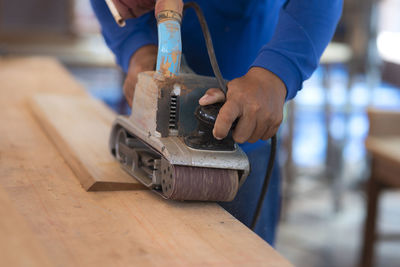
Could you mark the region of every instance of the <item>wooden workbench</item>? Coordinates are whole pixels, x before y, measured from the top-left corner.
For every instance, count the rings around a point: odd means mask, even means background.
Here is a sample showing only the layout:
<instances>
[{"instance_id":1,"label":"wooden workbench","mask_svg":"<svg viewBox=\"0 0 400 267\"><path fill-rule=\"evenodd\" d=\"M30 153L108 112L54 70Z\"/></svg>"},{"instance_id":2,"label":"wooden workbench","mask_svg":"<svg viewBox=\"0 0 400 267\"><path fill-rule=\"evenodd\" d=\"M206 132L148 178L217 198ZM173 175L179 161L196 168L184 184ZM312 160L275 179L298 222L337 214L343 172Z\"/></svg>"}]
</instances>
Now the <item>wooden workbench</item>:
<instances>
[{"instance_id":1,"label":"wooden workbench","mask_svg":"<svg viewBox=\"0 0 400 267\"><path fill-rule=\"evenodd\" d=\"M39 124L28 107L27 103L31 96L39 92L89 97L82 88L57 61L46 58L1 58L0 63L0 199L0 266L292 266L288 262L261 239L217 205L212 203L182 203L166 201L146 190L99 192L88 192L84 190L71 169Z\"/></svg>"}]
</instances>

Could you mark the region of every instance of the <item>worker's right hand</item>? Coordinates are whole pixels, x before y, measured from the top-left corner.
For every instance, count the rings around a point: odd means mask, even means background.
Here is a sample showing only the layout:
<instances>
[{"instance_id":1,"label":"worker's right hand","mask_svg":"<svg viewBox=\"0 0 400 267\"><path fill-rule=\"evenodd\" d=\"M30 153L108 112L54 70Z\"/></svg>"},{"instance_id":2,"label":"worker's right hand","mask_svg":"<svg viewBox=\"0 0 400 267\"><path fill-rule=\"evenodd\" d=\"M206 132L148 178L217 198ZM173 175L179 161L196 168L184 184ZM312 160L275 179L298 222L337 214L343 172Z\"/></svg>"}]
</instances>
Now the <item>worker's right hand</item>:
<instances>
[{"instance_id":1,"label":"worker's right hand","mask_svg":"<svg viewBox=\"0 0 400 267\"><path fill-rule=\"evenodd\" d=\"M275 135L278 130L283 118L283 108L287 92L286 87L282 80L273 73L266 69L259 67L252 67L244 76L234 79L227 84L227 89L226 100L219 112L213 130L213 134L216 139L220 140L226 137L232 126L235 120L239 118L238 122L233 132L232 136L235 141L239 143L248 142L253 143L261 139L266 140ZM206 93L199 101L199 105L209 105L215 103L224 101L225 97L220 89L210 88Z\"/></svg>"},{"instance_id":2,"label":"worker's right hand","mask_svg":"<svg viewBox=\"0 0 400 267\"><path fill-rule=\"evenodd\" d=\"M130 107L132 106L133 96L139 73L146 71L151 71L155 70L157 55L157 45L147 45L138 49L131 58L130 63L128 70L126 79L123 86L123 91L126 99Z\"/></svg>"}]
</instances>

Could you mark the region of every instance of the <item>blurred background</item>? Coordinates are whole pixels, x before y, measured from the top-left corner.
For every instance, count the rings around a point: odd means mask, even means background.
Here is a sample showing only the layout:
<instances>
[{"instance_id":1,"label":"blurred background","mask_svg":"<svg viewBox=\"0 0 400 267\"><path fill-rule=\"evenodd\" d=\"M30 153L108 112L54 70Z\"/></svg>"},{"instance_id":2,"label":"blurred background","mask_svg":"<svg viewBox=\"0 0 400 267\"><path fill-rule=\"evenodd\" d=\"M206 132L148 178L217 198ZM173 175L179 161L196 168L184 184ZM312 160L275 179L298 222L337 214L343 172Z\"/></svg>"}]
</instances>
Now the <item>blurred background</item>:
<instances>
[{"instance_id":1,"label":"blurred background","mask_svg":"<svg viewBox=\"0 0 400 267\"><path fill-rule=\"evenodd\" d=\"M343 15L334 38L322 57L320 66L295 99L286 105L285 120L279 133L281 142L280 159L283 176L283 204L276 248L296 266L313 267L344 266L400 266L400 193L396 188L400 188L400 18L400 0L345 0ZM114 62L114 57L105 45L88 0L0 0L0 55L5 56L21 56L44 55L58 58L92 95L103 100L116 111L122 113L128 112L121 90L124 75Z\"/></svg>"}]
</instances>

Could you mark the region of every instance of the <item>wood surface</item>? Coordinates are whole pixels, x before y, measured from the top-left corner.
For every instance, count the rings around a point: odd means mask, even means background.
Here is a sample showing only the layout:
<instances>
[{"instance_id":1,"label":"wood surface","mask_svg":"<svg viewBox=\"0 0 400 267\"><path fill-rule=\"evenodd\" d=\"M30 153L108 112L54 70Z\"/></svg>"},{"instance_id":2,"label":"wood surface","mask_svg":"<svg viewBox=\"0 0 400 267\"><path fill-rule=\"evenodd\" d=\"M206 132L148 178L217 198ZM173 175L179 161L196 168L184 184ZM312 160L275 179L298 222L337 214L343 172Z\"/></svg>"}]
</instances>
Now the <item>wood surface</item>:
<instances>
[{"instance_id":1,"label":"wood surface","mask_svg":"<svg viewBox=\"0 0 400 267\"><path fill-rule=\"evenodd\" d=\"M0 266L22 266L41 267L52 266L49 261L44 249L35 237L31 230L8 198L6 192L0 187L0 234L1 238L0 247Z\"/></svg>"},{"instance_id":2,"label":"wood surface","mask_svg":"<svg viewBox=\"0 0 400 267\"><path fill-rule=\"evenodd\" d=\"M108 148L108 140L115 114L101 102L89 97L43 94L33 95L30 105L38 121L63 156L74 172L85 190L90 191L126 190L139 189L146 189L143 185L120 168L119 164L112 156Z\"/></svg>"},{"instance_id":3,"label":"wood surface","mask_svg":"<svg viewBox=\"0 0 400 267\"><path fill-rule=\"evenodd\" d=\"M26 59L0 59L0 104L2 108L0 115L0 187L6 192L16 211L25 222L34 237L42 246L49 261L58 266L292 266L265 242L215 203L182 203L164 200L152 193L144 190L134 191L86 192L81 186L71 169L35 119L27 105L27 100L34 94L39 92L86 96L82 89L57 62L50 59L36 58ZM19 266L16 261L8 266ZM20 257L29 255L22 251ZM0 238L0 242L7 242Z\"/></svg>"}]
</instances>

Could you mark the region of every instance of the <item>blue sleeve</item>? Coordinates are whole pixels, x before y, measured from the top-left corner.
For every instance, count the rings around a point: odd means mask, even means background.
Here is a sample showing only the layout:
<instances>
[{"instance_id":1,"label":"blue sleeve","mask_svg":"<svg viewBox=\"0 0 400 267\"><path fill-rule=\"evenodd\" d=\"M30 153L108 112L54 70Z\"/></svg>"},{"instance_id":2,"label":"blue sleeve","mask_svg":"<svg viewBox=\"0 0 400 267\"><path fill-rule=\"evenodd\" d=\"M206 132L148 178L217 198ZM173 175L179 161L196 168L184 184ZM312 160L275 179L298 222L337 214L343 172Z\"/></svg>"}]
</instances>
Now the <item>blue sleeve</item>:
<instances>
[{"instance_id":1,"label":"blue sleeve","mask_svg":"<svg viewBox=\"0 0 400 267\"><path fill-rule=\"evenodd\" d=\"M287 90L286 100L292 99L301 88L303 81L309 78L318 65L319 60L324 50L333 36L335 29L341 15L343 0L289 0L280 12L278 23L272 38L265 46L263 46L251 67L262 67L269 70L275 74L285 83Z\"/></svg>"},{"instance_id":2,"label":"blue sleeve","mask_svg":"<svg viewBox=\"0 0 400 267\"><path fill-rule=\"evenodd\" d=\"M136 50L145 45L152 44L157 44L157 38L156 23L153 12L150 12L136 19L127 19L125 27L119 27L109 10L104 0L91 0L91 4L96 15L100 23L102 32L107 45L113 52L115 54L117 62L126 73L128 69L130 58L136 51Z\"/></svg>"}]
</instances>

